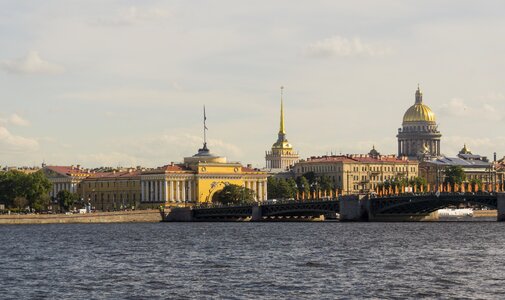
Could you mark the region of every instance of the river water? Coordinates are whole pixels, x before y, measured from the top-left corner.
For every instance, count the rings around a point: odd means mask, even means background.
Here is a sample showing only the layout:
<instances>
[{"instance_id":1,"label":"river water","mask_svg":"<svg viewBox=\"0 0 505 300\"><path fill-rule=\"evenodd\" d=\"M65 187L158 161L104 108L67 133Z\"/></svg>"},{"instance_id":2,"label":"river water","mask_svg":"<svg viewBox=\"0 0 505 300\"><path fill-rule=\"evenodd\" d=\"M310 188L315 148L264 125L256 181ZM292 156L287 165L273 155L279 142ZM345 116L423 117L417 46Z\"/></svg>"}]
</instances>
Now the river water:
<instances>
[{"instance_id":1,"label":"river water","mask_svg":"<svg viewBox=\"0 0 505 300\"><path fill-rule=\"evenodd\" d=\"M310 223L173 223L29 225L0 226L0 299L39 299L43 298L64 299L238 299L349 299L378 298L398 299L413 298L503 299L505 292L505 223L487 222L391 223L363 223L314 222Z\"/></svg>"}]
</instances>

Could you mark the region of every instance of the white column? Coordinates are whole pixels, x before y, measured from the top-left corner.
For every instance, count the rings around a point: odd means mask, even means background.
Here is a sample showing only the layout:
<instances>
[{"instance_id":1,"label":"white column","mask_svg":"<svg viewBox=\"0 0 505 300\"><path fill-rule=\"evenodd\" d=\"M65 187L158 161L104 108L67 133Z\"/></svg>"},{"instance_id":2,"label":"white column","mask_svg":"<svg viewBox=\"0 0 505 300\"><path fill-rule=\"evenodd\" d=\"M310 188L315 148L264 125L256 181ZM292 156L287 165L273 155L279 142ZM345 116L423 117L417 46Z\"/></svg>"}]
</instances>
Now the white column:
<instances>
[{"instance_id":1,"label":"white column","mask_svg":"<svg viewBox=\"0 0 505 300\"><path fill-rule=\"evenodd\" d=\"M168 182L165 178L164 183L164 202L168 202Z\"/></svg>"},{"instance_id":2,"label":"white column","mask_svg":"<svg viewBox=\"0 0 505 300\"><path fill-rule=\"evenodd\" d=\"M192 201L192 181L187 182L188 184L188 194L187 196L188 202L191 201Z\"/></svg>"},{"instance_id":3,"label":"white column","mask_svg":"<svg viewBox=\"0 0 505 300\"><path fill-rule=\"evenodd\" d=\"M175 202L175 196L174 181L172 180L170 180L170 202Z\"/></svg>"},{"instance_id":4,"label":"white column","mask_svg":"<svg viewBox=\"0 0 505 300\"><path fill-rule=\"evenodd\" d=\"M152 200L152 181L150 180L148 181L147 182L147 199L145 199L149 202L153 201Z\"/></svg>"},{"instance_id":5,"label":"white column","mask_svg":"<svg viewBox=\"0 0 505 300\"><path fill-rule=\"evenodd\" d=\"M187 183L184 179L182 182L182 201L185 202L186 202L187 199L186 190Z\"/></svg>"},{"instance_id":6,"label":"white column","mask_svg":"<svg viewBox=\"0 0 505 300\"><path fill-rule=\"evenodd\" d=\"M154 187L154 202L158 202L159 198L158 199L159 193L159 186L158 181L153 181Z\"/></svg>"},{"instance_id":7,"label":"white column","mask_svg":"<svg viewBox=\"0 0 505 300\"><path fill-rule=\"evenodd\" d=\"M139 182L141 183L141 202L144 202L145 200L144 182L143 181Z\"/></svg>"},{"instance_id":8,"label":"white column","mask_svg":"<svg viewBox=\"0 0 505 300\"><path fill-rule=\"evenodd\" d=\"M263 199L264 201L267 200L267 184L264 180L263 182Z\"/></svg>"},{"instance_id":9,"label":"white column","mask_svg":"<svg viewBox=\"0 0 505 300\"><path fill-rule=\"evenodd\" d=\"M177 180L176 183L176 201L179 202L180 202L180 181Z\"/></svg>"},{"instance_id":10,"label":"white column","mask_svg":"<svg viewBox=\"0 0 505 300\"><path fill-rule=\"evenodd\" d=\"M256 186L256 192L258 201L261 201L262 200L261 187L259 181L257 181L255 182Z\"/></svg>"}]
</instances>

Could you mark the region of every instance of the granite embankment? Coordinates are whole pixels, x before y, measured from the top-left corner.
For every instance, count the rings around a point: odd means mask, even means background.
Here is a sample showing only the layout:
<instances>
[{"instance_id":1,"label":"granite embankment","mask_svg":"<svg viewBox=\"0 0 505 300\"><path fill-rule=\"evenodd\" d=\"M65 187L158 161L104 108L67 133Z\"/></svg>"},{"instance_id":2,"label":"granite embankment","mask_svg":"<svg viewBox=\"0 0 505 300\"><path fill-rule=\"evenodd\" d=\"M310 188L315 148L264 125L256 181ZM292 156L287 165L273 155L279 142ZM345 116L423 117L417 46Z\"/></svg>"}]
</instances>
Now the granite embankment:
<instances>
[{"instance_id":1,"label":"granite embankment","mask_svg":"<svg viewBox=\"0 0 505 300\"><path fill-rule=\"evenodd\" d=\"M63 214L42 214L0 215L0 224L43 224L66 223L105 223L150 222L160 222L161 218L159 210L137 210L135 211L107 212L99 212L84 214L73 214L69 215Z\"/></svg>"}]
</instances>

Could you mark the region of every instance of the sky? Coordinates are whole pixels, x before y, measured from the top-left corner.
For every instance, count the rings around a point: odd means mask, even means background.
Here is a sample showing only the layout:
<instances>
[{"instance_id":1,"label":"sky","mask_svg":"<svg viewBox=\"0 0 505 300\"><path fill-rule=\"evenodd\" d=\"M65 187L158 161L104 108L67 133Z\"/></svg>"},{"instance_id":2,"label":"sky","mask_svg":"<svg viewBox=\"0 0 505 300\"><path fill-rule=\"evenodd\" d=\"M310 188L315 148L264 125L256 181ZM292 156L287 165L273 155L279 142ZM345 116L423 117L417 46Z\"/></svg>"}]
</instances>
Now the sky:
<instances>
[{"instance_id":1,"label":"sky","mask_svg":"<svg viewBox=\"0 0 505 300\"><path fill-rule=\"evenodd\" d=\"M195 154L203 142L203 109L206 105L209 148L213 153L257 167L265 167L264 154L276 140L279 124L280 86L284 86L284 98L287 138L303 158L317 155L366 153L374 146L383 154L395 154L397 149L396 135L404 113L413 102L418 83L424 95L424 102L435 112L442 136L442 153L454 157L465 143L472 152L491 157L495 151L500 159L505 153L505 4L501 1L395 1L383 0L343 1L323 0L301 1L199 1L154 1L76 0L16 1L0 0L0 166L19 166L80 164L87 167L108 166L162 166Z\"/></svg>"}]
</instances>

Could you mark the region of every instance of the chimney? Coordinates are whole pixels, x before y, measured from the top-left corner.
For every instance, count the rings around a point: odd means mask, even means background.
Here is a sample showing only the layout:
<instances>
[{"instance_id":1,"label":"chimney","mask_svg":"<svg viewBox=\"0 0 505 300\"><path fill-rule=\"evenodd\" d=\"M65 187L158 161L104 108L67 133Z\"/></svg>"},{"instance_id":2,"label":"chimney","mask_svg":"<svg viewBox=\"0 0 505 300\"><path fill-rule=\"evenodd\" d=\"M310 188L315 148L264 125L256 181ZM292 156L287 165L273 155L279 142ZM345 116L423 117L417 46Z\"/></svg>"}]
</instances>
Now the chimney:
<instances>
[{"instance_id":1,"label":"chimney","mask_svg":"<svg viewBox=\"0 0 505 300\"><path fill-rule=\"evenodd\" d=\"M174 166L174 162L172 162L171 161L170 166Z\"/></svg>"},{"instance_id":2,"label":"chimney","mask_svg":"<svg viewBox=\"0 0 505 300\"><path fill-rule=\"evenodd\" d=\"M252 168L252 164L247 164L247 168Z\"/></svg>"},{"instance_id":3,"label":"chimney","mask_svg":"<svg viewBox=\"0 0 505 300\"><path fill-rule=\"evenodd\" d=\"M494 162L498 161L497 160L497 154L498 153L494 152Z\"/></svg>"}]
</instances>

